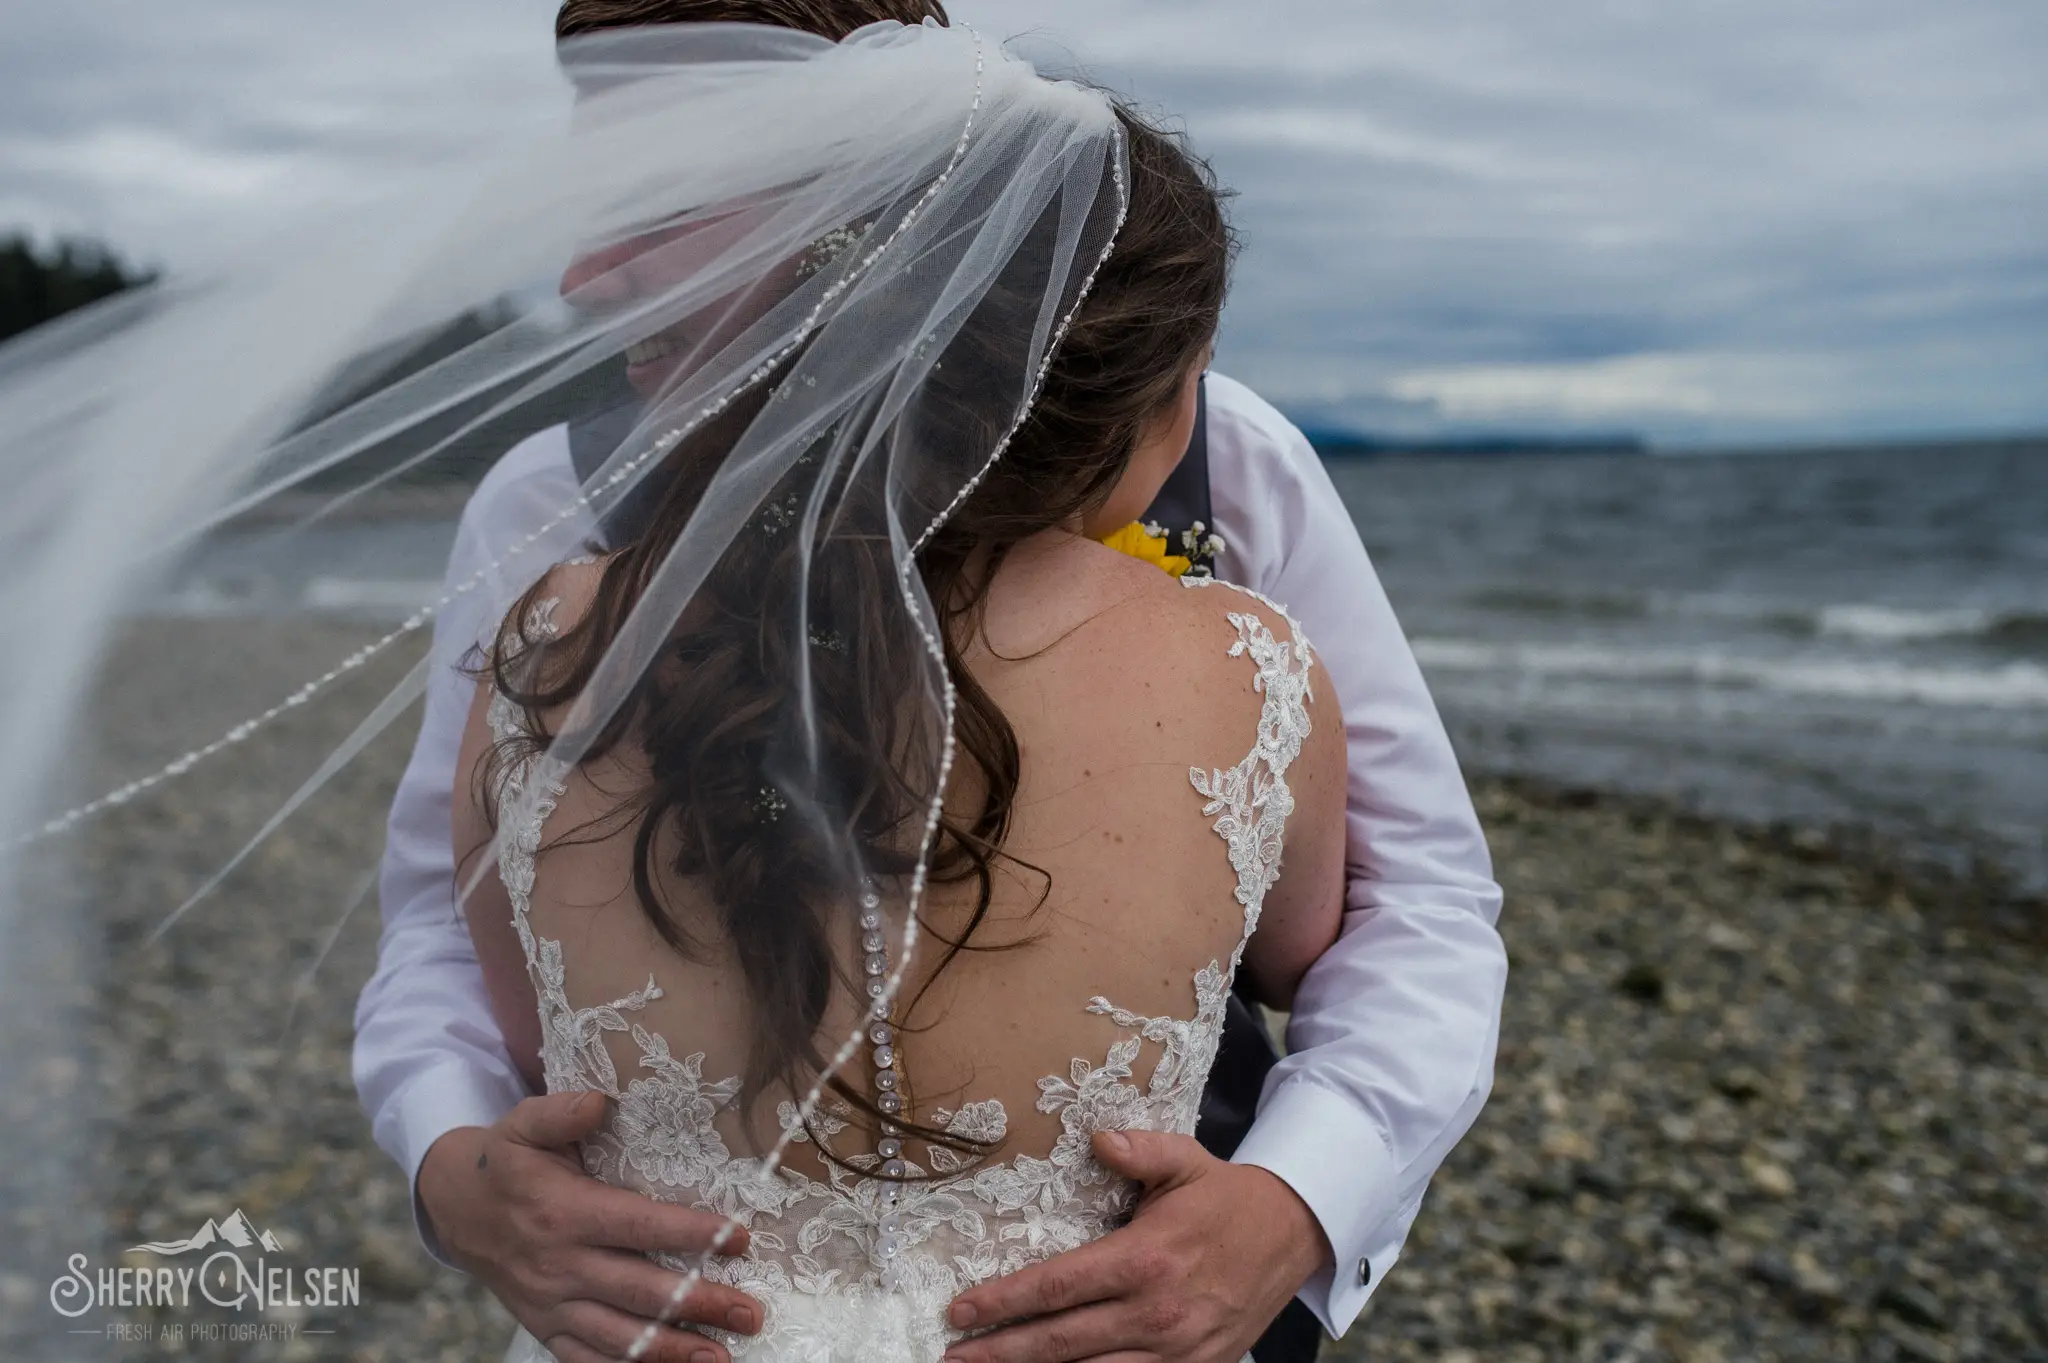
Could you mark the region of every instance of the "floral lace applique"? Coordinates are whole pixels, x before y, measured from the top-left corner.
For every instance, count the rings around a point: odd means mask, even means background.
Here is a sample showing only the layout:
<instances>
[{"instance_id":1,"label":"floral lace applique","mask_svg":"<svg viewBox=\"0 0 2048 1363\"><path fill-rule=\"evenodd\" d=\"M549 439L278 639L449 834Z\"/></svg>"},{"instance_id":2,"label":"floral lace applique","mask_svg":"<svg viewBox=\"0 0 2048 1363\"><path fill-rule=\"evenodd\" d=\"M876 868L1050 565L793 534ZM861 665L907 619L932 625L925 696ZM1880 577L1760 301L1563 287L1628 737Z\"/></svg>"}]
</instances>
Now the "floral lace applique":
<instances>
[{"instance_id":1,"label":"floral lace applique","mask_svg":"<svg viewBox=\"0 0 2048 1363\"><path fill-rule=\"evenodd\" d=\"M750 1338L710 1330L738 1360L813 1363L859 1358L936 1360L960 1335L945 1325L945 1308L959 1291L1099 1238L1129 1217L1137 1189L1093 1160L1089 1137L1098 1130L1147 1129L1191 1135L1221 1034L1231 981L1279 866L1285 820L1294 804L1284 776L1308 733L1310 648L1298 625L1265 598L1246 592L1287 620L1292 640L1281 643L1256 613L1229 613L1237 638L1228 656L1251 658L1263 704L1254 748L1234 767L1189 773L1235 870L1245 926L1227 964L1215 960L1194 976L1195 1012L1189 1019L1142 1016L1096 996L1085 1007L1124 1031L1099 1066L1077 1057L1064 1075L1040 1079L1037 1110L1060 1117L1061 1133L1048 1153L981 1165L933 1145L893 1208L883 1205L874 1155L855 1155L820 1180L731 1152L715 1121L741 1098L739 1078L705 1079L703 1051L676 1059L666 1039L627 1018L663 994L655 981L611 1003L576 1010L566 998L561 944L535 935L528 922L542 827L567 786L537 752L505 763L499 808L524 812L499 831L500 869L538 1000L548 1090L595 1089L616 1099L615 1115L584 1147L585 1167L596 1177L662 1199L728 1215L750 1229L750 1255L713 1261L705 1276L753 1295L767 1307L763 1330ZM974 1141L999 1142L1009 1128L1005 1107L993 1098L932 1114L939 1128ZM608 1033L628 1033L639 1049L639 1072L622 1088L604 1039ZM903 1245L892 1292L884 1292L876 1246L886 1217ZM501 741L523 735L523 715L500 693L487 710L493 735ZM526 638L552 637L555 600L537 602L526 622ZM780 1127L796 1141L808 1140L792 1102L778 1105ZM844 1114L820 1109L811 1128L828 1137L845 1128ZM1140 1088L1137 1070L1145 1043L1158 1047L1159 1057ZM1215 579L1189 577L1188 587L1218 586ZM693 1266L676 1257L657 1256L677 1270Z\"/></svg>"},{"instance_id":2,"label":"floral lace applique","mask_svg":"<svg viewBox=\"0 0 2048 1363\"><path fill-rule=\"evenodd\" d=\"M1230 770L1189 771L1194 788L1209 799L1203 814L1215 817L1215 829L1225 840L1239 880L1236 895L1246 914L1246 932L1232 961L1233 975L1244 944L1256 927L1264 896L1279 874L1285 821L1295 805L1284 774L1300 752L1309 732L1311 650L1298 624L1278 606L1249 589L1235 588L1280 612L1291 628L1292 643L1281 643L1256 614L1230 612L1227 617L1240 635L1229 656L1250 656L1258 668L1253 687L1265 696L1254 749ZM1217 582L1214 578L1183 578L1184 585L1198 587Z\"/></svg>"}]
</instances>

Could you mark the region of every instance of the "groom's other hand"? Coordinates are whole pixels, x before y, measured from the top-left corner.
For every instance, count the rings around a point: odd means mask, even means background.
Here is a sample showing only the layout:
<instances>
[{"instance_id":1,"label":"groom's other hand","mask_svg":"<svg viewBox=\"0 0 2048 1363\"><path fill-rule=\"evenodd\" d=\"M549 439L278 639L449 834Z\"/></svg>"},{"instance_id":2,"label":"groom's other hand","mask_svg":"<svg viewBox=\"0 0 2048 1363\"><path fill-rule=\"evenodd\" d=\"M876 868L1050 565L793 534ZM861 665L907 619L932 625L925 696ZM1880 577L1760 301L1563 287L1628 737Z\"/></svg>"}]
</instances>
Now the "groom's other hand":
<instances>
[{"instance_id":1,"label":"groom's other hand","mask_svg":"<svg viewBox=\"0 0 2048 1363\"><path fill-rule=\"evenodd\" d=\"M663 1316L752 1335L760 1327L763 1307L743 1293L711 1282L695 1284L679 1310L668 1305L680 1276L643 1257L648 1250L691 1254L710 1248L724 1221L720 1216L667 1204L590 1178L582 1169L574 1144L593 1133L605 1118L605 1099L600 1093L560 1093L524 1100L494 1126L457 1128L434 1142L417 1176L420 1200L448 1259L486 1284L519 1323L564 1363L605 1363L624 1358L650 1321ZM704 1335L664 1326L641 1357L654 1363L730 1363L726 1350ZM747 1250L746 1232L736 1228L719 1253L738 1256Z\"/></svg>"},{"instance_id":2,"label":"groom's other hand","mask_svg":"<svg viewBox=\"0 0 2048 1363\"><path fill-rule=\"evenodd\" d=\"M951 1347L946 1363L1130 1363L1154 1359L1172 1363L1238 1363L1304 1282L1331 1258L1331 1249L1314 1215L1288 1185L1265 1169L1218 1160L1191 1137L1135 1131L1096 1133L1093 1150L1100 1163L1144 1185L1143 1197L1131 1223L1101 1239L960 1295L948 1317L955 1328L974 1329L1005 1321L1016 1323Z\"/></svg>"}]
</instances>

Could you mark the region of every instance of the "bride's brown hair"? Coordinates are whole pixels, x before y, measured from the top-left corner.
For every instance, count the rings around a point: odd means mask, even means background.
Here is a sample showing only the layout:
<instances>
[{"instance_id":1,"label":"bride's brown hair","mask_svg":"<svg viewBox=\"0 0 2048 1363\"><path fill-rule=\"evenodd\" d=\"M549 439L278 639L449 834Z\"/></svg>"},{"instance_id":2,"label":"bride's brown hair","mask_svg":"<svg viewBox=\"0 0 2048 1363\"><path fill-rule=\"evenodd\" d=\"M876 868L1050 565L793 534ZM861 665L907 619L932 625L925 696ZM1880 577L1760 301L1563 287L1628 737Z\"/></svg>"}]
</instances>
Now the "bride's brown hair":
<instances>
[{"instance_id":1,"label":"bride's brown hair","mask_svg":"<svg viewBox=\"0 0 2048 1363\"><path fill-rule=\"evenodd\" d=\"M665 905L661 886L680 876L701 883L746 980L754 1024L745 1091L759 1095L778 1082L800 1090L827 1065L816 1040L835 985L852 987L835 954L849 874L835 850L853 842L868 874L906 877L916 863L930 794L912 774L933 771L932 733L903 707L906 679L923 675L925 648L900 610L890 539L879 497L844 489L835 529L740 535L700 588L665 649L588 751L592 761L623 745L645 762L648 780L599 825L633 831L635 896L655 930L680 953L699 954L691 933ZM918 557L923 584L940 614L945 668L957 693L955 732L961 758L929 863L932 881L973 886L973 911L931 975L967 948L987 915L1022 770L1012 724L961 662L992 575L1012 544L1090 513L1112 493L1143 433L1170 408L1216 332L1234 247L1210 169L1171 135L1118 107L1129 153L1127 219L1048 369L1037 401L1001 459ZM644 533L606 559L590 609L546 649L538 669L513 661L538 639L522 638L498 649L489 668L545 745L542 715L576 699L686 526L734 440L760 410L758 395L664 461L661 496ZM976 324L972 322L927 381L929 410L942 410L956 437L991 445L1011 419L978 390ZM888 1118L915 1135L976 1153L982 1148L896 1117ZM834 1078L836 1095L877 1121L884 1120L869 1097ZM509 616L524 623L550 586L544 579ZM990 311L1028 326L1035 300ZM802 610L811 623L802 640L784 625ZM984 325L988 350L1017 350ZM815 734L813 751L790 752L798 733Z\"/></svg>"},{"instance_id":2,"label":"bride's brown hair","mask_svg":"<svg viewBox=\"0 0 2048 1363\"><path fill-rule=\"evenodd\" d=\"M731 22L764 24L811 32L836 41L870 23L893 20L916 25L928 17L947 23L947 14L939 0L566 0L556 16L557 39L610 28L701 22Z\"/></svg>"}]
</instances>

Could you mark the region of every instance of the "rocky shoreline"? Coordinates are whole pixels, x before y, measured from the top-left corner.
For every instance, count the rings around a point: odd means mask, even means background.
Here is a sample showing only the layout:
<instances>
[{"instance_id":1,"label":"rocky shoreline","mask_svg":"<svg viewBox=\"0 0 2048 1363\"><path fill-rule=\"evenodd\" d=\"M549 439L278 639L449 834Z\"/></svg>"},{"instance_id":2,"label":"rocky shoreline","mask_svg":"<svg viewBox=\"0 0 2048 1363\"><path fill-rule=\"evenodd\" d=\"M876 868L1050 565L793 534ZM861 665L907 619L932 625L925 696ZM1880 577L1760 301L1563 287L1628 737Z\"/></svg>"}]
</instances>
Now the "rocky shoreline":
<instances>
[{"instance_id":1,"label":"rocky shoreline","mask_svg":"<svg viewBox=\"0 0 2048 1363\"><path fill-rule=\"evenodd\" d=\"M2018 898L1995 872L1962 877L1897 864L1864 837L1785 828L1747 829L1688 816L1654 802L1482 779L1474 788L1508 900L1501 927L1513 961L1493 1097L1435 1182L1401 1265L1332 1360L1880 1360L2047 1359L2048 1154L2043 905Z\"/></svg>"},{"instance_id":2,"label":"rocky shoreline","mask_svg":"<svg viewBox=\"0 0 2048 1363\"><path fill-rule=\"evenodd\" d=\"M1855 837L1716 824L1649 802L1482 778L1474 786L1508 896L1502 927L1514 963L1493 1099L1433 1187L1405 1256L1348 1339L1325 1349L1326 1360L2048 1360L2048 1154L2043 905L2021 901L1989 873L1964 878L1903 867ZM8 1043L34 1059L9 1081L9 1130L64 1158L69 1173L20 1173L6 1195L19 1242L0 1259L0 1340L9 1359L345 1359L357 1363L496 1360L512 1327L488 1296L416 1249L403 1177L373 1144L348 1076L352 1002L374 959L378 921L369 885L387 800L417 720L404 718L209 899L159 939L150 934L345 734L346 724L313 706L162 798L127 807L46 857L44 914L73 914L80 931L37 961L37 1035ZM47 1294L72 1251L111 1266L129 1244L185 1236L238 1209L276 1236L290 1264L360 1267L360 1306L297 1312L294 1339L176 1345L160 1327L213 1314L137 1306L86 1318L159 1327L148 1341L68 1335ZM125 641L93 714L99 776L132 775L294 683L309 661L348 651L356 633L318 624L260 668L239 653L234 622L149 622ZM351 685L387 687L405 670L400 658Z\"/></svg>"}]
</instances>

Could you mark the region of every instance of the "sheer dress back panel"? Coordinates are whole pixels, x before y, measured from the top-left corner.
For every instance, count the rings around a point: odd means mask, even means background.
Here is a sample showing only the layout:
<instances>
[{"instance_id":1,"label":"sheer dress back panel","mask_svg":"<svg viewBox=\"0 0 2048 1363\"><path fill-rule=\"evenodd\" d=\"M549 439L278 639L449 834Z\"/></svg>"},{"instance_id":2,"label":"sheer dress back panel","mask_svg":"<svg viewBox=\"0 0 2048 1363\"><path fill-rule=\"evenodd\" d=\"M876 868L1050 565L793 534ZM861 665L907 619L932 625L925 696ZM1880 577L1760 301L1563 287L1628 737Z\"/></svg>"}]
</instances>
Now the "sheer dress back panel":
<instances>
[{"instance_id":1,"label":"sheer dress back panel","mask_svg":"<svg viewBox=\"0 0 2048 1363\"><path fill-rule=\"evenodd\" d=\"M1193 590L1137 564L1143 590L1028 656L971 654L968 664L1012 722L1023 754L1022 779L990 914L970 950L930 975L972 907L968 886L934 886L903 996L895 1042L915 1118L997 1147L981 1161L911 1140L902 1153L915 1176L891 1206L881 1200L872 1124L830 1100L810 1125L842 1158L829 1162L802 1131L771 1174L759 1161L793 1119L796 1093L743 1091L752 1028L745 982L698 887L679 879L661 888L696 952L681 956L657 935L631 890L629 836L590 836L638 777L624 759L561 773L540 760L506 765L502 809L531 781L544 786L535 819L499 830L501 869L541 1010L543 1064L549 1089L596 1088L615 1098L614 1115L585 1150L586 1168L605 1181L732 1215L750 1227L750 1256L716 1262L710 1275L762 1298L770 1316L762 1336L725 1340L743 1358L932 1357L950 1340L943 1307L959 1290L1100 1236L1128 1216L1134 1190L1093 1161L1087 1137L1099 1128L1192 1132L1232 976L1277 865L1290 798L1284 773L1307 731L1308 645L1281 608L1236 589ZM864 1018L866 999L837 990L819 1041L827 1054ZM499 695L489 709L494 738L517 733L519 712ZM841 970L860 979L860 945L848 930ZM894 956L903 920L893 902L885 932ZM843 1074L860 1087L871 1073L858 1055ZM531 624L548 633L557 604L543 603Z\"/></svg>"}]
</instances>

